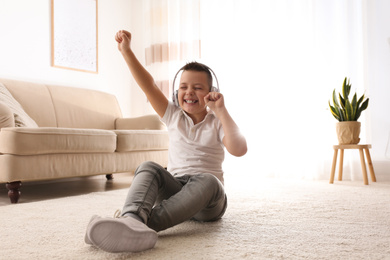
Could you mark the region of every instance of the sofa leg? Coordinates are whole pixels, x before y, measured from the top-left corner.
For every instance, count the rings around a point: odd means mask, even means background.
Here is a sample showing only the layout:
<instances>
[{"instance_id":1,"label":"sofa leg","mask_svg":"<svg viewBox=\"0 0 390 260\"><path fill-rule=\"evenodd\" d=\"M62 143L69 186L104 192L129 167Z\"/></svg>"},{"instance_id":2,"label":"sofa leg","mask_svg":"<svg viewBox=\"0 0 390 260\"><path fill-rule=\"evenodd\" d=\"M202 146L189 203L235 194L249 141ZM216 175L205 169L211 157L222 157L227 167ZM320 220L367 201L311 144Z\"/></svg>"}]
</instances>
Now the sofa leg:
<instances>
[{"instance_id":1,"label":"sofa leg","mask_svg":"<svg viewBox=\"0 0 390 260\"><path fill-rule=\"evenodd\" d=\"M20 197L21 192L19 190L22 184L21 181L16 181L14 182L6 183L6 187L8 190L8 196L10 199L11 203L17 203Z\"/></svg>"},{"instance_id":2,"label":"sofa leg","mask_svg":"<svg viewBox=\"0 0 390 260\"><path fill-rule=\"evenodd\" d=\"M106 174L106 179L109 180L113 180L114 178L113 179L113 174Z\"/></svg>"}]
</instances>

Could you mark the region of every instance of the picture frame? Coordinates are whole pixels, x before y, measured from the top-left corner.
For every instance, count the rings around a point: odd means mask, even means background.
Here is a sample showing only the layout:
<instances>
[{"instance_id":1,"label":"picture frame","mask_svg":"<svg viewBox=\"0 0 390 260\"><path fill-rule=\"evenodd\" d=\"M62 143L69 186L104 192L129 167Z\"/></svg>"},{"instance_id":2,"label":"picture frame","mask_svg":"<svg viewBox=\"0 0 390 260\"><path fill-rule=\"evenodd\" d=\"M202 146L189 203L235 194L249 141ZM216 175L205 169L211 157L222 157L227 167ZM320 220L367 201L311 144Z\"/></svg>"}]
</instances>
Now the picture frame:
<instances>
[{"instance_id":1,"label":"picture frame","mask_svg":"<svg viewBox=\"0 0 390 260\"><path fill-rule=\"evenodd\" d=\"M98 0L51 0L51 66L54 67L74 70L93 73L98 73Z\"/></svg>"}]
</instances>

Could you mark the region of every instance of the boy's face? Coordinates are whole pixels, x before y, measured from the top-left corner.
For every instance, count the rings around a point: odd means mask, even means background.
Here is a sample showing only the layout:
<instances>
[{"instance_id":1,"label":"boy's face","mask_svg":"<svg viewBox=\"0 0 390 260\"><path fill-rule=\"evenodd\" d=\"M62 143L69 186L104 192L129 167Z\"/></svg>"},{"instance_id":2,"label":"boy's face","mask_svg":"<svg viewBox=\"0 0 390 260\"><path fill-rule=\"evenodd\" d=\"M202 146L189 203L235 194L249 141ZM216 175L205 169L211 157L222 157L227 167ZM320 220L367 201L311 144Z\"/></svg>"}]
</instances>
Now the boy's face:
<instances>
[{"instance_id":1,"label":"boy's face","mask_svg":"<svg viewBox=\"0 0 390 260\"><path fill-rule=\"evenodd\" d=\"M181 76L179 89L178 92L178 99L180 107L192 118L195 117L203 118L207 114L206 105L204 101L204 98L209 92L208 78L206 72L192 71L184 71Z\"/></svg>"}]
</instances>

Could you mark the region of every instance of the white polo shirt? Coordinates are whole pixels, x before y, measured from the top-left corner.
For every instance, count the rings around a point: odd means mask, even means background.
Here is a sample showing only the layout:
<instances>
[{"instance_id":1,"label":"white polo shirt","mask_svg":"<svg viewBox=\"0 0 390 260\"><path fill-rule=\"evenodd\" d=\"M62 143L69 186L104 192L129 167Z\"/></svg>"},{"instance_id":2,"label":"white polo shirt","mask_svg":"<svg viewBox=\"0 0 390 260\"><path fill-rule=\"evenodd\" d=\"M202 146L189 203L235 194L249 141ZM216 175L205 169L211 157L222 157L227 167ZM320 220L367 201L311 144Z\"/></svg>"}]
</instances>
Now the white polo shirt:
<instances>
[{"instance_id":1,"label":"white polo shirt","mask_svg":"<svg viewBox=\"0 0 390 260\"><path fill-rule=\"evenodd\" d=\"M223 129L221 123L214 113L210 110L203 121L195 125L192 120L181 108L176 106L170 101L162 120L168 128L169 138L169 152L168 171L175 176L189 175L193 175L201 173L209 173L215 175L224 184L222 165L224 158L224 146L222 142L224 135Z\"/></svg>"}]
</instances>

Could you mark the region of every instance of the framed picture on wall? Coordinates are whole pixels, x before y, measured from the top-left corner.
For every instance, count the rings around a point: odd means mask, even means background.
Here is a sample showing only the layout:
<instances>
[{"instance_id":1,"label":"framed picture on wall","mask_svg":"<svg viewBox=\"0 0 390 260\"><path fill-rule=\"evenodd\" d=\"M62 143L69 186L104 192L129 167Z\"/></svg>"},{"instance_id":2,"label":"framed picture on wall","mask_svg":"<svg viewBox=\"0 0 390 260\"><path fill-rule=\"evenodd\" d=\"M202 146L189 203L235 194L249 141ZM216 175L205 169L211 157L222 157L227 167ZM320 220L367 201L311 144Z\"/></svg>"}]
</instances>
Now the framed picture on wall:
<instances>
[{"instance_id":1,"label":"framed picture on wall","mask_svg":"<svg viewBox=\"0 0 390 260\"><path fill-rule=\"evenodd\" d=\"M51 65L55 67L75 70L96 73L98 72L98 0L51 0Z\"/></svg>"}]
</instances>

